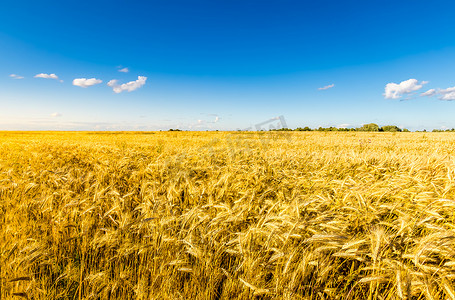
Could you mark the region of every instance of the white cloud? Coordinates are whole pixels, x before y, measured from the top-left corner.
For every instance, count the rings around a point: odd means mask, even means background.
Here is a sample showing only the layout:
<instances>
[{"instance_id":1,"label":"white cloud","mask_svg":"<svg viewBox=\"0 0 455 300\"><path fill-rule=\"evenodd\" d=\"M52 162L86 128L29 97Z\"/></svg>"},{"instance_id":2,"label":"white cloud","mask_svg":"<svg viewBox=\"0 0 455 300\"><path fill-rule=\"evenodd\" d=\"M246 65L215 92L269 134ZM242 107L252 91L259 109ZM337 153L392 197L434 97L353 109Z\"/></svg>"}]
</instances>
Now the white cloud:
<instances>
[{"instance_id":1,"label":"white cloud","mask_svg":"<svg viewBox=\"0 0 455 300\"><path fill-rule=\"evenodd\" d=\"M436 93L437 95L437 91L434 89L429 89L429 90L421 94L421 96L426 96L430 97L435 95Z\"/></svg>"},{"instance_id":2,"label":"white cloud","mask_svg":"<svg viewBox=\"0 0 455 300\"><path fill-rule=\"evenodd\" d=\"M334 87L336 85L333 84L328 85L323 87L318 88L318 90L326 90Z\"/></svg>"},{"instance_id":3,"label":"white cloud","mask_svg":"<svg viewBox=\"0 0 455 300\"><path fill-rule=\"evenodd\" d=\"M8 76L14 79L24 79L24 77L16 74L11 74Z\"/></svg>"},{"instance_id":4,"label":"white cloud","mask_svg":"<svg viewBox=\"0 0 455 300\"><path fill-rule=\"evenodd\" d=\"M129 71L130 70L126 67L118 70L119 72L128 73Z\"/></svg>"},{"instance_id":5,"label":"white cloud","mask_svg":"<svg viewBox=\"0 0 455 300\"><path fill-rule=\"evenodd\" d=\"M343 124L340 124L336 127L339 128L344 129L348 127L349 126L351 125L347 123Z\"/></svg>"},{"instance_id":6,"label":"white cloud","mask_svg":"<svg viewBox=\"0 0 455 300\"><path fill-rule=\"evenodd\" d=\"M138 76L138 79L135 81L131 81L127 83L123 84L118 84L118 80L111 80L106 84L110 87L112 87L114 92L116 93L120 93L124 91L126 91L130 92L135 90L141 87L146 84L147 77L143 76Z\"/></svg>"},{"instance_id":7,"label":"white cloud","mask_svg":"<svg viewBox=\"0 0 455 300\"><path fill-rule=\"evenodd\" d=\"M50 74L41 73L36 75L35 74L34 78L39 78L50 79L54 79L58 80L58 76L55 74L54 73Z\"/></svg>"},{"instance_id":8,"label":"white cloud","mask_svg":"<svg viewBox=\"0 0 455 300\"><path fill-rule=\"evenodd\" d=\"M117 84L118 82L118 80L114 79L110 80L107 84L109 87L113 87L119 84Z\"/></svg>"},{"instance_id":9,"label":"white cloud","mask_svg":"<svg viewBox=\"0 0 455 300\"><path fill-rule=\"evenodd\" d=\"M87 87L102 83L102 80L94 78L87 79L85 78L77 78L73 80L73 85L78 86L83 88L87 88Z\"/></svg>"},{"instance_id":10,"label":"white cloud","mask_svg":"<svg viewBox=\"0 0 455 300\"><path fill-rule=\"evenodd\" d=\"M63 115L61 113L55 112L56 113L52 113L51 116L52 117L56 118L54 117L60 117Z\"/></svg>"},{"instance_id":11,"label":"white cloud","mask_svg":"<svg viewBox=\"0 0 455 300\"><path fill-rule=\"evenodd\" d=\"M423 81L419 83L418 80L414 79L409 79L404 81L403 81L398 84L394 83L388 83L385 87L385 93L383 94L386 99L398 99L402 97L404 95L418 90L422 88L424 84L429 83L425 81Z\"/></svg>"},{"instance_id":12,"label":"white cloud","mask_svg":"<svg viewBox=\"0 0 455 300\"><path fill-rule=\"evenodd\" d=\"M455 100L455 87L449 87L451 88L443 89L442 89L437 92L441 95L439 99L442 100L450 101Z\"/></svg>"},{"instance_id":13,"label":"white cloud","mask_svg":"<svg viewBox=\"0 0 455 300\"><path fill-rule=\"evenodd\" d=\"M450 87L445 89L441 89L435 90L437 89L431 89L421 94L421 96L426 96L430 97L436 95L438 95L440 100L450 101L455 100L455 87Z\"/></svg>"}]
</instances>

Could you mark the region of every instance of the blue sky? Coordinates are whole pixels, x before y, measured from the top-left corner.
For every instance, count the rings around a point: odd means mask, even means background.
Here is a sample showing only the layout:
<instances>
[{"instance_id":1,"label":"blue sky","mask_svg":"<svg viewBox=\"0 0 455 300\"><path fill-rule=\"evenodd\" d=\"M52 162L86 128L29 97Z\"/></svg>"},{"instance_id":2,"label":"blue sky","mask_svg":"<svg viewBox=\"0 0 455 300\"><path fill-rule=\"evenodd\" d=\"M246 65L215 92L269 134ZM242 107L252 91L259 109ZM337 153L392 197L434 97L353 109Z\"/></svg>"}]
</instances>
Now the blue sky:
<instances>
[{"instance_id":1,"label":"blue sky","mask_svg":"<svg viewBox=\"0 0 455 300\"><path fill-rule=\"evenodd\" d=\"M247 127L280 115L284 116L289 127L352 126L373 122L383 125L394 124L414 130L455 127L455 80L455 23L453 17L455 1L256 1L240 0L218 1L17 1L3 1L0 13L0 129L15 130L42 129L75 130L156 130L174 128L197 130L215 129L230 130Z\"/></svg>"}]
</instances>

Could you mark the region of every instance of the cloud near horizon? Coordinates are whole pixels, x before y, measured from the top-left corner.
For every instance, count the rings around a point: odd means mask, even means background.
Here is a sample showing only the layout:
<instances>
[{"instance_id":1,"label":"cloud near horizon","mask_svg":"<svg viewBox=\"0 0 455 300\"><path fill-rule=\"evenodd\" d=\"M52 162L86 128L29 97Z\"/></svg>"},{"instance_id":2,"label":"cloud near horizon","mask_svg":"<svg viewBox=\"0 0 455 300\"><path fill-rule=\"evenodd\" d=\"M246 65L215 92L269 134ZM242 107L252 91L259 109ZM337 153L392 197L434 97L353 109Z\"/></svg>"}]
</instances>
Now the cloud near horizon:
<instances>
[{"instance_id":1,"label":"cloud near horizon","mask_svg":"<svg viewBox=\"0 0 455 300\"><path fill-rule=\"evenodd\" d=\"M119 81L114 79L109 81L107 84L110 87L112 87L114 92L116 93L120 93L124 91L126 91L130 92L135 90L145 85L147 78L148 77L142 76L138 76L138 79L135 81L131 81L127 83L123 84L119 84L118 82Z\"/></svg>"},{"instance_id":2,"label":"cloud near horizon","mask_svg":"<svg viewBox=\"0 0 455 300\"><path fill-rule=\"evenodd\" d=\"M53 73L51 74L41 73L36 75L35 74L34 78L39 78L50 79L54 79L58 80L59 79L57 75Z\"/></svg>"},{"instance_id":3,"label":"cloud near horizon","mask_svg":"<svg viewBox=\"0 0 455 300\"><path fill-rule=\"evenodd\" d=\"M404 81L403 81L398 84L396 83L388 83L385 87L384 97L387 99L398 99L402 97L403 95L407 95L420 89L424 86L423 85L428 83L428 81L423 81L419 83L418 80L414 79L409 79Z\"/></svg>"},{"instance_id":4,"label":"cloud near horizon","mask_svg":"<svg viewBox=\"0 0 455 300\"><path fill-rule=\"evenodd\" d=\"M11 74L8 76L14 79L24 79L24 77L16 74Z\"/></svg>"},{"instance_id":5,"label":"cloud near horizon","mask_svg":"<svg viewBox=\"0 0 455 300\"><path fill-rule=\"evenodd\" d=\"M322 87L318 88L318 90L326 90L334 87L335 85L336 84L332 84Z\"/></svg>"},{"instance_id":6,"label":"cloud near horizon","mask_svg":"<svg viewBox=\"0 0 455 300\"><path fill-rule=\"evenodd\" d=\"M102 83L102 80L94 78L86 79L88 78L77 78L75 79L74 79L72 84L75 86L79 86L80 87L85 88L98 84Z\"/></svg>"}]
</instances>

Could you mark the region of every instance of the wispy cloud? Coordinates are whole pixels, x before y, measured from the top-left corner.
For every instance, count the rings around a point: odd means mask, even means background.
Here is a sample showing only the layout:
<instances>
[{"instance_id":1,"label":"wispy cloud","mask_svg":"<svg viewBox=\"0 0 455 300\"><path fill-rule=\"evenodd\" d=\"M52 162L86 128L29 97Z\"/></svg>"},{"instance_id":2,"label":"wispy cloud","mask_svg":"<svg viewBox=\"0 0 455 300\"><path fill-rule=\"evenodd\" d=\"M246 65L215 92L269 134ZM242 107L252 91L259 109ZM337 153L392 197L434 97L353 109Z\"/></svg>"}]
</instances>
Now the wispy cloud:
<instances>
[{"instance_id":1,"label":"wispy cloud","mask_svg":"<svg viewBox=\"0 0 455 300\"><path fill-rule=\"evenodd\" d=\"M124 131L133 130L137 131L138 130L166 130L170 128L175 128L175 126L163 126L163 124L150 124L150 122L108 122L88 121L84 122L78 121L65 121L64 118L57 118L63 116L60 114L55 117L50 117L51 115L38 118L24 118L22 117L0 118L0 130L79 130L99 130L103 131L108 130L119 130Z\"/></svg>"},{"instance_id":2,"label":"wispy cloud","mask_svg":"<svg viewBox=\"0 0 455 300\"><path fill-rule=\"evenodd\" d=\"M340 124L336 127L338 128L340 128L344 129L350 126L350 124L346 123L342 124Z\"/></svg>"},{"instance_id":3,"label":"wispy cloud","mask_svg":"<svg viewBox=\"0 0 455 300\"><path fill-rule=\"evenodd\" d=\"M318 90L326 90L334 87L335 85L336 84L332 84L322 87L318 88Z\"/></svg>"},{"instance_id":4,"label":"wispy cloud","mask_svg":"<svg viewBox=\"0 0 455 300\"><path fill-rule=\"evenodd\" d=\"M146 84L147 77L143 76L138 76L138 79L135 81L131 81L127 83L123 84L119 84L117 79L111 80L106 84L110 87L112 87L114 92L116 93L120 93L124 91L126 91L130 92L135 90L141 87Z\"/></svg>"},{"instance_id":5,"label":"wispy cloud","mask_svg":"<svg viewBox=\"0 0 455 300\"><path fill-rule=\"evenodd\" d=\"M451 88L443 89L442 89L437 92L441 95L439 99L442 100L450 101L455 100L455 87L449 87Z\"/></svg>"},{"instance_id":6,"label":"wispy cloud","mask_svg":"<svg viewBox=\"0 0 455 300\"><path fill-rule=\"evenodd\" d=\"M421 96L426 96L431 97L437 95L440 100L449 101L451 101L455 100L455 87L450 87L445 89L441 89L435 90L437 89L431 89L421 94Z\"/></svg>"},{"instance_id":7,"label":"wispy cloud","mask_svg":"<svg viewBox=\"0 0 455 300\"><path fill-rule=\"evenodd\" d=\"M61 113L55 112L56 113L52 113L50 116L54 118L59 117L63 116L62 115Z\"/></svg>"},{"instance_id":8,"label":"wispy cloud","mask_svg":"<svg viewBox=\"0 0 455 300\"><path fill-rule=\"evenodd\" d=\"M94 78L87 79L85 78L77 78L75 79L74 79L72 84L80 87L85 88L98 84L102 83L102 80Z\"/></svg>"},{"instance_id":9,"label":"wispy cloud","mask_svg":"<svg viewBox=\"0 0 455 300\"><path fill-rule=\"evenodd\" d=\"M40 78L49 79L53 79L57 80L59 79L57 75L53 73L51 74L41 73L36 75L35 74L34 78Z\"/></svg>"},{"instance_id":10,"label":"wispy cloud","mask_svg":"<svg viewBox=\"0 0 455 300\"><path fill-rule=\"evenodd\" d=\"M437 95L437 91L434 89L429 89L429 90L421 94L421 96L426 96L430 97L435 95L436 93Z\"/></svg>"},{"instance_id":11,"label":"wispy cloud","mask_svg":"<svg viewBox=\"0 0 455 300\"><path fill-rule=\"evenodd\" d=\"M424 86L423 85L428 83L428 81L423 81L419 83L418 80L414 79L409 79L404 81L403 81L398 84L396 83L388 83L385 87L384 97L387 99L398 99L402 97L403 95L407 95L420 89Z\"/></svg>"},{"instance_id":12,"label":"wispy cloud","mask_svg":"<svg viewBox=\"0 0 455 300\"><path fill-rule=\"evenodd\" d=\"M210 117L214 117L216 118L212 121L202 120L197 120L201 122L199 123L213 123L211 124L218 123L221 119L221 118L218 114L210 113L206 114L208 113L201 113L201 115L205 115Z\"/></svg>"},{"instance_id":13,"label":"wispy cloud","mask_svg":"<svg viewBox=\"0 0 455 300\"><path fill-rule=\"evenodd\" d=\"M129 72L129 70L126 66L125 68L122 68L118 70L118 72L127 73Z\"/></svg>"},{"instance_id":14,"label":"wispy cloud","mask_svg":"<svg viewBox=\"0 0 455 300\"><path fill-rule=\"evenodd\" d=\"M24 77L16 74L11 74L8 76L14 79L24 79Z\"/></svg>"}]
</instances>

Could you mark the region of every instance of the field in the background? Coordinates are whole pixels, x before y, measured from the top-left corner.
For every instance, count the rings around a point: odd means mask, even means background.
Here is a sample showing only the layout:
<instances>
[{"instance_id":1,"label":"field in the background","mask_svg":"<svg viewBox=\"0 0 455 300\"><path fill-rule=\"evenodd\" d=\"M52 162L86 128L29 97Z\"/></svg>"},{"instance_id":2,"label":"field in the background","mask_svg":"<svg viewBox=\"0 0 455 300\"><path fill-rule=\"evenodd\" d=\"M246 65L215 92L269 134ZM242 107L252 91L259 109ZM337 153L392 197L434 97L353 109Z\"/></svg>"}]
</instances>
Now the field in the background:
<instances>
[{"instance_id":1,"label":"field in the background","mask_svg":"<svg viewBox=\"0 0 455 300\"><path fill-rule=\"evenodd\" d=\"M412 133L230 132L80 133L40 132L36 133L0 132L0 299L171 299L419 299L455 299L455 133Z\"/></svg>"}]
</instances>

